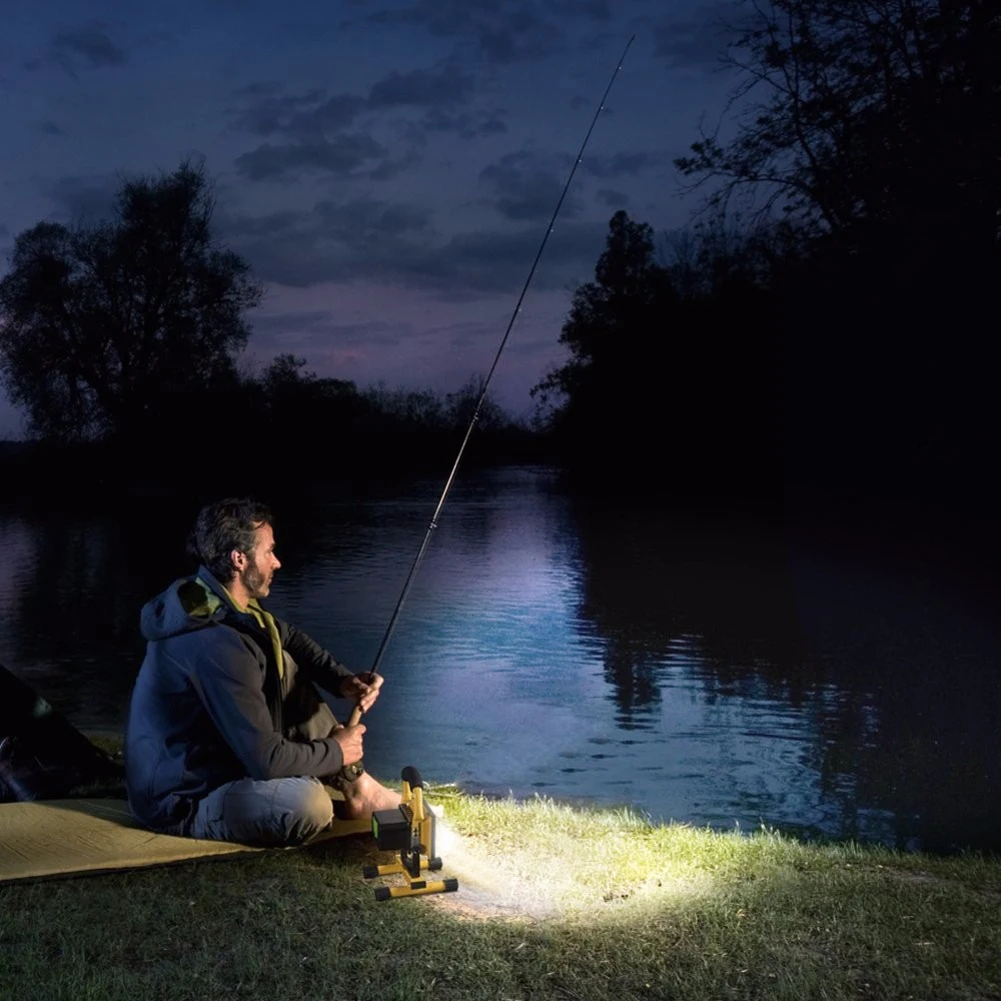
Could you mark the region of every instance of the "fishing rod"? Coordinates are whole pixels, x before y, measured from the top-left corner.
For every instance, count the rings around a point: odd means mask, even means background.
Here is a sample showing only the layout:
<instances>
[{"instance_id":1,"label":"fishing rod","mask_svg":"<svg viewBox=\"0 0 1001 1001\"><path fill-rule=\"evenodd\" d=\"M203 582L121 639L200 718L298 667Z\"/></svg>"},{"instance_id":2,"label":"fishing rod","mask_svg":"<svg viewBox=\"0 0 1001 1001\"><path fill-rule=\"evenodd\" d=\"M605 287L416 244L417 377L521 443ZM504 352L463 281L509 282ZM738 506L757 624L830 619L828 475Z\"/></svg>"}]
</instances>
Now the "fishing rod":
<instances>
[{"instance_id":1,"label":"fishing rod","mask_svg":"<svg viewBox=\"0 0 1001 1001\"><path fill-rule=\"evenodd\" d=\"M484 383L472 416L416 557L412 565L374 660L370 674L376 674L418 569L425 555L472 432L478 420L493 376L521 308L524 299L566 196L598 119L635 36L634 34L626 44L600 100L555 207ZM363 714L360 706L355 706L347 725L357 725Z\"/></svg>"}]
</instances>

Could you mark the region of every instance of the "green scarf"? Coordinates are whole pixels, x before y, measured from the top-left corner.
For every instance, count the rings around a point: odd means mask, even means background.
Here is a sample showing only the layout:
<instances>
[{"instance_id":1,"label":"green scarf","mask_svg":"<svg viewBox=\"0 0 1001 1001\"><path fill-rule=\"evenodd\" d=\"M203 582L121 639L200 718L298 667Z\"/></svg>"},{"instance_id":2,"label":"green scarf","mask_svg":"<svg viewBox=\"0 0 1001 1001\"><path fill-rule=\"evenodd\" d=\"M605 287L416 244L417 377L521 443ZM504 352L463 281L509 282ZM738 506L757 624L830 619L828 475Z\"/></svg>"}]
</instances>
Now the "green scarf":
<instances>
[{"instance_id":1,"label":"green scarf","mask_svg":"<svg viewBox=\"0 0 1001 1001\"><path fill-rule=\"evenodd\" d=\"M246 608L239 606L227 589L222 587L231 607L239 613L252 615L260 626L268 635L272 645L280 679L284 678L284 655L278 630L273 616L260 606L256 598L252 598ZM205 581L196 577L196 582L205 593L205 603L196 609L190 609L191 614L201 614L210 615L222 604L221 600Z\"/></svg>"}]
</instances>

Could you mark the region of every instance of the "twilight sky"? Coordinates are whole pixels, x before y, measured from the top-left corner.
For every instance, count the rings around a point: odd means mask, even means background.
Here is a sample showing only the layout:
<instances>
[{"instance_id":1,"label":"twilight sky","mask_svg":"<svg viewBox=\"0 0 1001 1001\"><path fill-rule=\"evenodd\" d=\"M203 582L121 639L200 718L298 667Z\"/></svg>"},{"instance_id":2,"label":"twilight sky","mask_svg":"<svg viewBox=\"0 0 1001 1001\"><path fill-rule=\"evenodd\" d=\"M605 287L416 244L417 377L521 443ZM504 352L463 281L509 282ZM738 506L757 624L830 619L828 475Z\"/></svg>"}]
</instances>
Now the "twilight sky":
<instances>
[{"instance_id":1,"label":"twilight sky","mask_svg":"<svg viewBox=\"0 0 1001 1001\"><path fill-rule=\"evenodd\" d=\"M281 351L303 356L311 370L358 383L452 390L489 367L563 184L606 83L631 33L637 36L599 121L491 385L497 400L515 414L530 412L529 388L564 357L556 341L575 285L590 280L612 213L621 207L661 232L685 224L696 202L680 197L672 159L721 114L732 79L719 72L720 18L732 14L731 4L709 0L180 0L168 4L139 0L7 0L0 46L0 260L5 270L15 235L42 219L84 223L104 216L122 176L172 171L185 156L202 161L216 188L216 235L246 258L267 287L263 305L249 315L254 327L244 364L258 367ZM0 393L0 438L20 437L20 417Z\"/></svg>"}]
</instances>

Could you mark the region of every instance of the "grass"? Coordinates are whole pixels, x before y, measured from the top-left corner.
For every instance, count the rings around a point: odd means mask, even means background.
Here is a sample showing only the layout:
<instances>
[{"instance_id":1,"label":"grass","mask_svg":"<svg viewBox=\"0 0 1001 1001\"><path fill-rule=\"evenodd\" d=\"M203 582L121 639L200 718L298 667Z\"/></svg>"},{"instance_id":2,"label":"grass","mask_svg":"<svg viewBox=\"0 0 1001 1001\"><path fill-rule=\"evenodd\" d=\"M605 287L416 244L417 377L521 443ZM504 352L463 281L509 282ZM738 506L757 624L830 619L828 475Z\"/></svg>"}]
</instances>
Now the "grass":
<instances>
[{"instance_id":1,"label":"grass","mask_svg":"<svg viewBox=\"0 0 1001 1001\"><path fill-rule=\"evenodd\" d=\"M573 809L547 801L490 801L439 788L429 799L447 806L439 847L445 874L459 876L459 893L377 903L360 870L367 861L388 860L367 838L342 839L295 851L86 878L0 887L0 997L29 1001L263 999L270 1001L436 999L773 999L1001 999L1001 860L974 855L940 858L844 844L805 844L765 829L751 834L651 825L630 812Z\"/></svg>"}]
</instances>

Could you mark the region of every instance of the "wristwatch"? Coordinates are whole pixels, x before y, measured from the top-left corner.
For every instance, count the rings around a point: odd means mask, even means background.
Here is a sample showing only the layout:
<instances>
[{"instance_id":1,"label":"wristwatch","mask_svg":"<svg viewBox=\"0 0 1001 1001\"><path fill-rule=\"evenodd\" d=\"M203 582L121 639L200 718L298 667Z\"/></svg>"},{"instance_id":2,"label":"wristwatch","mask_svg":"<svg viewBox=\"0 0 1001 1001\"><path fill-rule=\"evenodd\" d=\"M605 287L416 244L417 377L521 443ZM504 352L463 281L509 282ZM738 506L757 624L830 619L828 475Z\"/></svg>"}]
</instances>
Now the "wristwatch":
<instances>
[{"instance_id":1,"label":"wristwatch","mask_svg":"<svg viewBox=\"0 0 1001 1001\"><path fill-rule=\"evenodd\" d=\"M339 774L346 782L355 782L365 771L364 765L361 760L352 764L343 766Z\"/></svg>"}]
</instances>

